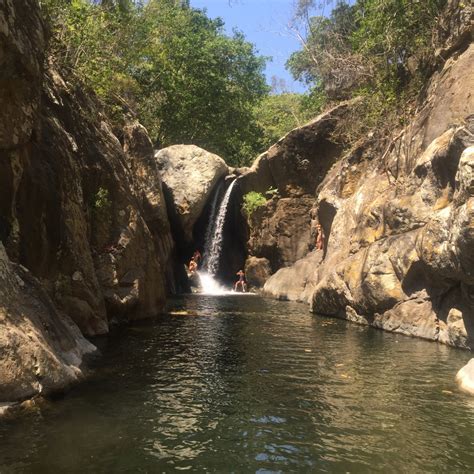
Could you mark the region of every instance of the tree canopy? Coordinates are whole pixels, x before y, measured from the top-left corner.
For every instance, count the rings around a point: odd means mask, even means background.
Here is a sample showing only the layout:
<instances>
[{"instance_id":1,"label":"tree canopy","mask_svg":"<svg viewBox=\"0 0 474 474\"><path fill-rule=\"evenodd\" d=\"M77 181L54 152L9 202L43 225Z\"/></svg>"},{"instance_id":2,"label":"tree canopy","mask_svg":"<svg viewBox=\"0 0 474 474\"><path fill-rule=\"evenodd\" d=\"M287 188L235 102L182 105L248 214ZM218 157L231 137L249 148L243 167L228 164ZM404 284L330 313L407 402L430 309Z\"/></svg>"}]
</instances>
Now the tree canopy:
<instances>
[{"instance_id":1,"label":"tree canopy","mask_svg":"<svg viewBox=\"0 0 474 474\"><path fill-rule=\"evenodd\" d=\"M93 2L85 0L43 0L42 5L53 29L52 54L62 66L73 69L79 77L94 89L108 107L112 118L121 116L121 104L126 103L136 112L159 147L177 143L193 143L220 155L233 165L247 164L261 151L263 132L255 117L255 106L269 93L263 73L266 58L259 56L251 43L237 30L230 36L225 34L222 19L209 19L204 11L191 8L188 1L174 0L151 0L145 3L128 0L105 0Z\"/></svg>"},{"instance_id":2,"label":"tree canopy","mask_svg":"<svg viewBox=\"0 0 474 474\"><path fill-rule=\"evenodd\" d=\"M294 77L311 85L313 97L326 97L326 102L349 98L357 95L365 97L366 115L360 120L381 118L393 104L403 104L404 99L412 93L417 94L429 72L429 61L431 54L430 42L433 28L438 16L447 0L354 0L350 2L343 0L298 0L293 29L301 41L302 48L291 55L286 65ZM330 4L332 9L329 15L322 8Z\"/></svg>"}]
</instances>

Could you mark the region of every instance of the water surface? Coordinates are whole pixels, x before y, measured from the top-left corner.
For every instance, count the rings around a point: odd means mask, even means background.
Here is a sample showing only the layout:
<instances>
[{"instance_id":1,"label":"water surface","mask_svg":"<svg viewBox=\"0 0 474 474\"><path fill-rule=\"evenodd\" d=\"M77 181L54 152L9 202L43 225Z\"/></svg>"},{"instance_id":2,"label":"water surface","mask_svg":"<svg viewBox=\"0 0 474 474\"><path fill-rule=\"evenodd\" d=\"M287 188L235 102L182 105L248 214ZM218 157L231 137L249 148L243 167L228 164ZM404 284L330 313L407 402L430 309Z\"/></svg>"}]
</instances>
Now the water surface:
<instances>
[{"instance_id":1,"label":"water surface","mask_svg":"<svg viewBox=\"0 0 474 474\"><path fill-rule=\"evenodd\" d=\"M196 472L466 472L474 470L474 400L457 391L453 376L471 357L470 353L429 342L391 334L337 320L313 317L304 305L238 295L221 297L190 296L171 301L170 313L155 321L123 329L103 341L103 355L89 381L48 406L15 420L0 421L0 472L78 472L173 472L178 470Z\"/></svg>"}]
</instances>

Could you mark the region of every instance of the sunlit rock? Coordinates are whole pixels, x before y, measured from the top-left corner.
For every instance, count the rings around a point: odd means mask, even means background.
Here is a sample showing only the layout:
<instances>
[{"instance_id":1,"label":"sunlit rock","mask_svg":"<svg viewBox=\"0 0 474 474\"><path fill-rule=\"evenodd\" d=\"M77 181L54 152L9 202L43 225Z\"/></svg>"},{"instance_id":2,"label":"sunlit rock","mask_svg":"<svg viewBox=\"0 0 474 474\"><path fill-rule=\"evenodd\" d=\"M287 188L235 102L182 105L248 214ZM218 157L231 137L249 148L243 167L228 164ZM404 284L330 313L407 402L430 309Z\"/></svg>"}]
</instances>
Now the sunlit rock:
<instances>
[{"instance_id":1,"label":"sunlit rock","mask_svg":"<svg viewBox=\"0 0 474 474\"><path fill-rule=\"evenodd\" d=\"M456 376L456 380L459 385L460 389L474 396L474 357L462 368L459 371Z\"/></svg>"}]
</instances>

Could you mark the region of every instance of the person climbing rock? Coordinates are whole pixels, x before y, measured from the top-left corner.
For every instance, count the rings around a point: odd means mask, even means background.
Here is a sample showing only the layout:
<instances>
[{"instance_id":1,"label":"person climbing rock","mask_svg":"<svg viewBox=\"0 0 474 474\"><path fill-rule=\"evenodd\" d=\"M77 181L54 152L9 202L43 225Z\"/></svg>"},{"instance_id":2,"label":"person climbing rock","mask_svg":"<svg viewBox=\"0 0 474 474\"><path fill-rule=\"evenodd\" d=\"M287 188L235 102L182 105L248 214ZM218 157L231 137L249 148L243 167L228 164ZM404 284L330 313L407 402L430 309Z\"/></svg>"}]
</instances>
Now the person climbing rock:
<instances>
[{"instance_id":1,"label":"person climbing rock","mask_svg":"<svg viewBox=\"0 0 474 474\"><path fill-rule=\"evenodd\" d=\"M240 285L242 292L246 292L247 288L247 285L245 281L245 274L242 269L237 272L236 275L239 276L239 280L235 283L234 287L234 291L237 291L238 288Z\"/></svg>"},{"instance_id":2,"label":"person climbing rock","mask_svg":"<svg viewBox=\"0 0 474 474\"><path fill-rule=\"evenodd\" d=\"M316 249L321 250L325 249L324 248L325 240L325 236L324 231L321 225L319 224L317 224L316 229L317 233L316 240Z\"/></svg>"},{"instance_id":3,"label":"person climbing rock","mask_svg":"<svg viewBox=\"0 0 474 474\"><path fill-rule=\"evenodd\" d=\"M199 250L195 250L195 251L192 257L195 262L197 267L199 267L200 262L202 258L202 256Z\"/></svg>"},{"instance_id":4,"label":"person climbing rock","mask_svg":"<svg viewBox=\"0 0 474 474\"><path fill-rule=\"evenodd\" d=\"M188 270L190 274L194 274L198 267L197 263L194 258L195 257L192 257L190 262L188 266Z\"/></svg>"}]
</instances>

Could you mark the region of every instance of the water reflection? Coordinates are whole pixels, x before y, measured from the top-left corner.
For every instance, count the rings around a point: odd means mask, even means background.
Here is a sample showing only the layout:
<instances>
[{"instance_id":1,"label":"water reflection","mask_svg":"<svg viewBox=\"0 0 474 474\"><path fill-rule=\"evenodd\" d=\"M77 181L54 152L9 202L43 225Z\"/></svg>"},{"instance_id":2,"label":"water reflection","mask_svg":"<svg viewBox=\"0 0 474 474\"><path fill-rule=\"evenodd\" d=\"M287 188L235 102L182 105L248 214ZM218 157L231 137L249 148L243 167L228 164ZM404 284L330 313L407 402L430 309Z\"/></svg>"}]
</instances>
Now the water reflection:
<instances>
[{"instance_id":1,"label":"water reflection","mask_svg":"<svg viewBox=\"0 0 474 474\"><path fill-rule=\"evenodd\" d=\"M221 472L285 472L289 471L352 472L374 470L393 472L440 471L444 470L469 471L474 467L474 401L457 391L453 380L456 370L470 358L470 354L435 344L352 325L342 321L310 317L305 306L252 298L185 297L174 301L169 314L152 324L144 323L111 336L104 347L104 356L91 380L48 408L19 420L0 424L0 472L159 472L173 470Z\"/></svg>"}]
</instances>

